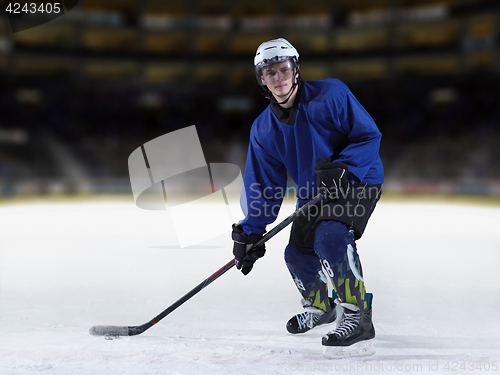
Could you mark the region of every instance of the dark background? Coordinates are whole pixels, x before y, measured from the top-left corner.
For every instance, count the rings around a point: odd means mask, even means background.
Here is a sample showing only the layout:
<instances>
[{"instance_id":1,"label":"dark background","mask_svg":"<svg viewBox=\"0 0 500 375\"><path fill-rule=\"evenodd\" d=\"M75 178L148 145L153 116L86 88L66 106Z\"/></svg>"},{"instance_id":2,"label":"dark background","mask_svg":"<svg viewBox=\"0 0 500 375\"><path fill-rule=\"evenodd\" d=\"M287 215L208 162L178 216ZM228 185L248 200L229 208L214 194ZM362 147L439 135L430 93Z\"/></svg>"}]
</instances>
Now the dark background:
<instances>
[{"instance_id":1,"label":"dark background","mask_svg":"<svg viewBox=\"0 0 500 375\"><path fill-rule=\"evenodd\" d=\"M196 124L207 162L230 162L243 168L251 123L268 104L254 76L253 59L257 47L264 41L279 37L287 38L299 51L302 79L338 78L345 82L374 119L383 134L381 149L388 190L411 192L416 191L500 195L500 46L499 39L500 3L493 0L344 0L336 1L314 0L199 0L177 1L127 0L80 0L79 4L65 15L40 26L13 34L6 16L0 17L0 197L53 192L130 192L127 159L132 151L151 139L180 128Z\"/></svg>"}]
</instances>

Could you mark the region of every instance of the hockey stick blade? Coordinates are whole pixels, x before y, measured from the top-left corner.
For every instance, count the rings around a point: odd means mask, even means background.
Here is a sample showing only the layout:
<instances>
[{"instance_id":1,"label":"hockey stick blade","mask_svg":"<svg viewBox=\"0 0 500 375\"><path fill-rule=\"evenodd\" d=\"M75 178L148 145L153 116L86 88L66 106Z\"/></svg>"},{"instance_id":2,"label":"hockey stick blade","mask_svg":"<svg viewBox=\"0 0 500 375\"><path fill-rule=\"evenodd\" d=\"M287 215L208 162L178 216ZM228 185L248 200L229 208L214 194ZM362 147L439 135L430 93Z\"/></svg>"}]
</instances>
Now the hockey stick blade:
<instances>
[{"instance_id":1,"label":"hockey stick blade","mask_svg":"<svg viewBox=\"0 0 500 375\"><path fill-rule=\"evenodd\" d=\"M128 336L129 334L129 327L125 326L110 326L101 325L97 326L94 326L90 328L89 333L94 336Z\"/></svg>"},{"instance_id":2,"label":"hockey stick blade","mask_svg":"<svg viewBox=\"0 0 500 375\"><path fill-rule=\"evenodd\" d=\"M235 266L235 259L233 259L218 270L158 315L147 323L137 326L118 326L104 325L94 326L90 328L89 333L95 336L134 336L142 333L157 323L192 297L210 284L222 275ZM290 215L275 227L264 235L260 240L253 244L252 248L259 246L266 242L287 226L297 217L302 214L312 206L322 200L326 195L324 190L320 188L320 193L303 206Z\"/></svg>"}]
</instances>

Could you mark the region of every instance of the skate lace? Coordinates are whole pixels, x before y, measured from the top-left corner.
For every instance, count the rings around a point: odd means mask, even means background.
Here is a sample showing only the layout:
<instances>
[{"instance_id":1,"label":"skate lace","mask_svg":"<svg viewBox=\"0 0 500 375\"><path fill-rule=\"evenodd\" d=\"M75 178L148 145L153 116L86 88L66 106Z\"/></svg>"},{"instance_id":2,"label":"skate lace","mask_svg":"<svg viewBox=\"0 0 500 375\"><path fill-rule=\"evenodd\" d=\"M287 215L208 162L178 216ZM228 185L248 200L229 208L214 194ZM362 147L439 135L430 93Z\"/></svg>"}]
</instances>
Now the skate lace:
<instances>
[{"instance_id":1,"label":"skate lace","mask_svg":"<svg viewBox=\"0 0 500 375\"><path fill-rule=\"evenodd\" d=\"M358 310L357 312L344 313L338 327L336 329L333 334L339 337L346 336L352 332L359 324L361 314Z\"/></svg>"},{"instance_id":2,"label":"skate lace","mask_svg":"<svg viewBox=\"0 0 500 375\"><path fill-rule=\"evenodd\" d=\"M304 329L305 327L309 328L313 328L315 323L319 320L319 316L316 314L308 312L307 312L302 313L297 315L297 319L299 327L299 329Z\"/></svg>"}]
</instances>

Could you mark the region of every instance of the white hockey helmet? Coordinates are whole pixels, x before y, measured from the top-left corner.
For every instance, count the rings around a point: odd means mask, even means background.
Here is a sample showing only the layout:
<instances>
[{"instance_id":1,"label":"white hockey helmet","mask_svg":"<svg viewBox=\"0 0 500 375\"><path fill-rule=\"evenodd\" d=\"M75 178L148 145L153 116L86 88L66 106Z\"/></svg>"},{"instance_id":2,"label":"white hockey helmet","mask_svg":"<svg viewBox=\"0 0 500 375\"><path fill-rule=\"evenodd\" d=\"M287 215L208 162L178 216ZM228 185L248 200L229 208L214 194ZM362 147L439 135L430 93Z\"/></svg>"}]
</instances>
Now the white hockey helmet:
<instances>
[{"instance_id":1,"label":"white hockey helmet","mask_svg":"<svg viewBox=\"0 0 500 375\"><path fill-rule=\"evenodd\" d=\"M254 64L256 77L260 85L263 86L263 83L261 79L262 73L262 68L268 65L283 62L289 60L292 62L292 67L297 67L298 59L299 55L296 49L284 38L278 38L262 43L258 48L254 60Z\"/></svg>"}]
</instances>

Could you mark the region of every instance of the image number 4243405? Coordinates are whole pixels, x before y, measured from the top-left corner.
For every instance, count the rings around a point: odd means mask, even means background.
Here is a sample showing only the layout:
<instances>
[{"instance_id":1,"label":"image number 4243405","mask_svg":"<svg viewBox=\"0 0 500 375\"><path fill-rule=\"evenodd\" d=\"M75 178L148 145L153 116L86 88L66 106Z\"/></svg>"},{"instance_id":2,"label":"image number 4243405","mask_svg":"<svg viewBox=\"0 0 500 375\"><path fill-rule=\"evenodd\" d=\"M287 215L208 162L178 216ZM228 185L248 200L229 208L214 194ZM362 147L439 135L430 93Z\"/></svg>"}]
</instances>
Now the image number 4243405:
<instances>
[{"instance_id":1,"label":"image number 4243405","mask_svg":"<svg viewBox=\"0 0 500 375\"><path fill-rule=\"evenodd\" d=\"M42 1L34 0L22 1L16 0L12 1L4 0L4 5L3 10L9 21L13 33L22 31L39 26L63 15L70 11L78 4L79 0L64 0Z\"/></svg>"}]
</instances>

